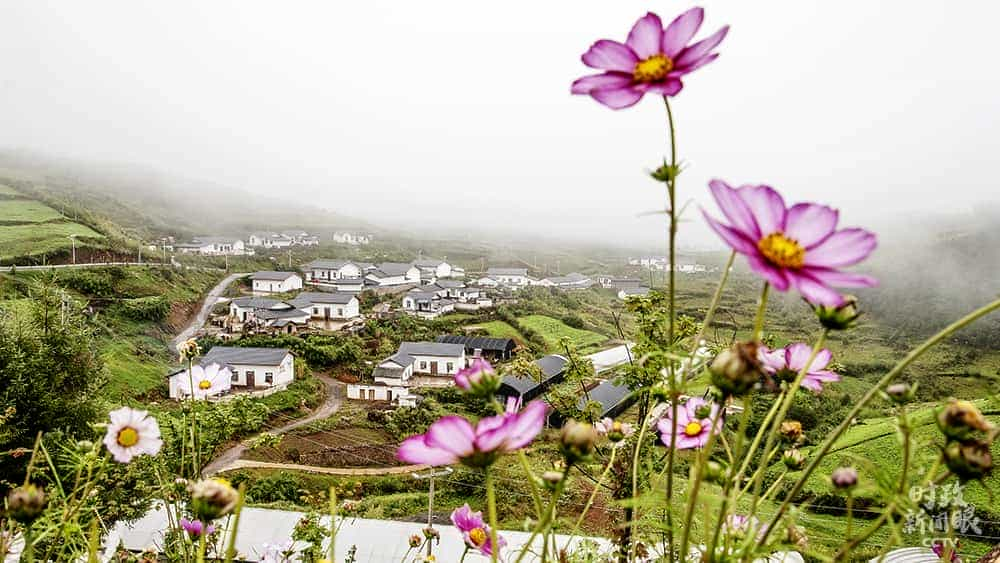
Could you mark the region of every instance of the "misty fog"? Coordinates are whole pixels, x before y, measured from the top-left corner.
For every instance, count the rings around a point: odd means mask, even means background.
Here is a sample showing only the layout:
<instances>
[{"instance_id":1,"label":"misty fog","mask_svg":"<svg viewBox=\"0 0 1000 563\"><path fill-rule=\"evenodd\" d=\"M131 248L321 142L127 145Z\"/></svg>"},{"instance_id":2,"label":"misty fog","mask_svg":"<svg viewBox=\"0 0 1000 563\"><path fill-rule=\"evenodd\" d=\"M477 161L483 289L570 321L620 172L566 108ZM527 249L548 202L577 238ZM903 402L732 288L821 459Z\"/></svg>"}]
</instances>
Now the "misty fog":
<instances>
[{"instance_id":1,"label":"misty fog","mask_svg":"<svg viewBox=\"0 0 1000 563\"><path fill-rule=\"evenodd\" d=\"M6 3L0 10L0 150L20 149L86 161L135 165L274 198L325 208L388 229L512 232L651 248L664 239L662 216L638 214L664 208L662 188L644 175L667 151L662 104L650 99L618 113L568 93L570 81L588 72L578 57L597 38L623 39L634 20L651 7L667 16L688 6L682 3L516 2L502 4L370 2L358 3L303 2L292 8L252 2ZM733 25L718 61L686 80L685 90L676 100L680 155L688 166L680 181L681 196L713 209L704 187L710 177L772 184L792 199L809 196L842 208L842 222L880 228L904 218L903 228L885 230L883 242L903 242L921 227L904 219L940 213L961 216L997 199L992 164L1000 144L993 132L999 126L993 25L1000 8L984 1L960 10L941 4L897 1L859 4L784 1L766 4L708 2L704 33L727 23ZM719 248L717 240L702 226L696 205L689 207L680 242L686 248Z\"/></svg>"}]
</instances>

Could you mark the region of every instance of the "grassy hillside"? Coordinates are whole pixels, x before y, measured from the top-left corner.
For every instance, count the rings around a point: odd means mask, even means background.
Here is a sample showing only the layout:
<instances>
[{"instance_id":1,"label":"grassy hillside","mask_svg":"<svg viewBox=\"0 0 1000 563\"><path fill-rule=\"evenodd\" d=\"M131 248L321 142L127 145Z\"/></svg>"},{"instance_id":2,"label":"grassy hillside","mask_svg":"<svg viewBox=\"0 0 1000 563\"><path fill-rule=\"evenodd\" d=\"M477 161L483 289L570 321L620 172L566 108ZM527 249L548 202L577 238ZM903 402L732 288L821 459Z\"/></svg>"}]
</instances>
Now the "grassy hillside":
<instances>
[{"instance_id":1,"label":"grassy hillside","mask_svg":"<svg viewBox=\"0 0 1000 563\"><path fill-rule=\"evenodd\" d=\"M43 256L71 248L72 242L69 237L73 236L78 237L77 245L81 248L98 243L104 238L102 234L85 225L71 220L55 209L7 185L0 183L0 260L29 256Z\"/></svg>"}]
</instances>

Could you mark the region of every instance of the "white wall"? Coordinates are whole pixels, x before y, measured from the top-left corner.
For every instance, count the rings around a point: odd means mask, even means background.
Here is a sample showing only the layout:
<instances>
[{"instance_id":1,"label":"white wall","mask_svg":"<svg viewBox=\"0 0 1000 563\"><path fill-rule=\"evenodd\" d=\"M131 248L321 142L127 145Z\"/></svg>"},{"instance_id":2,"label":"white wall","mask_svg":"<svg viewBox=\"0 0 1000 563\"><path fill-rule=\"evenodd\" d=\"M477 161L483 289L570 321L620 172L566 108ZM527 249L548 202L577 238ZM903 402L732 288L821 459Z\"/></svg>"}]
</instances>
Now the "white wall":
<instances>
[{"instance_id":1,"label":"white wall","mask_svg":"<svg viewBox=\"0 0 1000 563\"><path fill-rule=\"evenodd\" d=\"M430 356L413 356L415 361L413 367L414 373L423 374L431 374L431 364L437 361L437 375L453 375L465 366L465 356L463 351L463 355L452 357ZM448 363L451 363L451 368L449 369Z\"/></svg>"},{"instance_id":2,"label":"white wall","mask_svg":"<svg viewBox=\"0 0 1000 563\"><path fill-rule=\"evenodd\" d=\"M344 320L356 318L360 315L359 299L353 298L346 304L320 303L311 303L307 309L313 318L323 319L327 317L325 311L329 307L330 313L330 319Z\"/></svg>"},{"instance_id":3,"label":"white wall","mask_svg":"<svg viewBox=\"0 0 1000 563\"><path fill-rule=\"evenodd\" d=\"M253 280L252 289L254 293L281 293L303 288L303 279L295 273L288 278L280 281L274 280Z\"/></svg>"}]
</instances>

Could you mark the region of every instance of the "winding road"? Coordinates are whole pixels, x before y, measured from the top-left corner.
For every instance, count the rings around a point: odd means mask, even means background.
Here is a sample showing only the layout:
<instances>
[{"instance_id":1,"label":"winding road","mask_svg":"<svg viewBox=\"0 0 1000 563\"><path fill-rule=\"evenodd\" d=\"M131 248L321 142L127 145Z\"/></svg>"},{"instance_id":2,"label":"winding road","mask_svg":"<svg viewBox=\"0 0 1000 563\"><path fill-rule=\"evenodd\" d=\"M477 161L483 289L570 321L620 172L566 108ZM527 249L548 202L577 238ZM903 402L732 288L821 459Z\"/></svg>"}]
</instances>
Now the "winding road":
<instances>
[{"instance_id":1,"label":"winding road","mask_svg":"<svg viewBox=\"0 0 1000 563\"><path fill-rule=\"evenodd\" d=\"M196 332L202 328L214 306L220 302L221 296L232 283L239 278L249 275L249 273L233 273L226 277L208 292L197 315L191 321L171 342L172 350L176 353L177 348L180 344L194 336Z\"/></svg>"},{"instance_id":2,"label":"winding road","mask_svg":"<svg viewBox=\"0 0 1000 563\"><path fill-rule=\"evenodd\" d=\"M279 427L268 430L270 434L280 435L318 420L325 419L333 415L341 406L345 392L345 385L327 376L321 375L314 375L326 386L327 396L323 403L310 414ZM223 471L234 469L241 463L258 463L247 460L239 460L256 434L227 449L217 456L202 469L202 475L207 476Z\"/></svg>"}]
</instances>

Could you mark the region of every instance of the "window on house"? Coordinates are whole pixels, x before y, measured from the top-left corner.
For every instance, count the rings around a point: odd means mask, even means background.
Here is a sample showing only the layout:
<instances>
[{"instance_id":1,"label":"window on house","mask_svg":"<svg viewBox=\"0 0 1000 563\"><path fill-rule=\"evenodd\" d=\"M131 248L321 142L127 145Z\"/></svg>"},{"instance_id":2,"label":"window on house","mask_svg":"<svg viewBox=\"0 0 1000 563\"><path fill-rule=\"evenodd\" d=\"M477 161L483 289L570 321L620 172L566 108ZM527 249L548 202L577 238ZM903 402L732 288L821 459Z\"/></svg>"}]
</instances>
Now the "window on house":
<instances>
[{"instance_id":1,"label":"window on house","mask_svg":"<svg viewBox=\"0 0 1000 563\"><path fill-rule=\"evenodd\" d=\"M238 379L238 374L235 372L233 372L231 376L231 380L232 382L236 382Z\"/></svg>"},{"instance_id":2,"label":"window on house","mask_svg":"<svg viewBox=\"0 0 1000 563\"><path fill-rule=\"evenodd\" d=\"M337 311L338 316L343 317L343 308L338 308Z\"/></svg>"},{"instance_id":3,"label":"window on house","mask_svg":"<svg viewBox=\"0 0 1000 563\"><path fill-rule=\"evenodd\" d=\"M273 384L273 373L269 372L265 372L265 382L269 384Z\"/></svg>"},{"instance_id":4,"label":"window on house","mask_svg":"<svg viewBox=\"0 0 1000 563\"><path fill-rule=\"evenodd\" d=\"M421 361L420 364L420 369L422 370L426 370L427 368L427 362L425 361Z\"/></svg>"},{"instance_id":5,"label":"window on house","mask_svg":"<svg viewBox=\"0 0 1000 563\"><path fill-rule=\"evenodd\" d=\"M319 309L318 307L314 307L313 309L313 313L314 315L318 315L319 313Z\"/></svg>"},{"instance_id":6,"label":"window on house","mask_svg":"<svg viewBox=\"0 0 1000 563\"><path fill-rule=\"evenodd\" d=\"M448 373L452 372L454 367L454 363L450 362L447 362L446 365L446 370Z\"/></svg>"}]
</instances>

